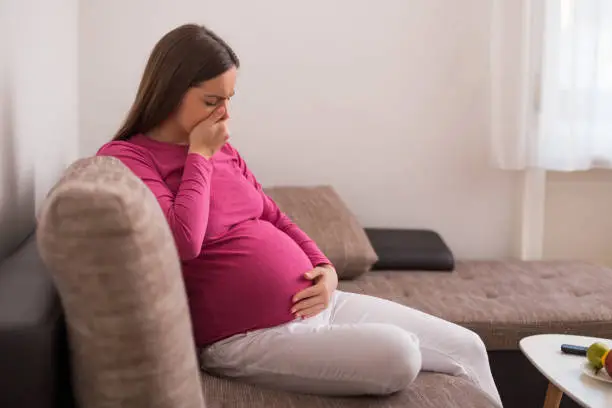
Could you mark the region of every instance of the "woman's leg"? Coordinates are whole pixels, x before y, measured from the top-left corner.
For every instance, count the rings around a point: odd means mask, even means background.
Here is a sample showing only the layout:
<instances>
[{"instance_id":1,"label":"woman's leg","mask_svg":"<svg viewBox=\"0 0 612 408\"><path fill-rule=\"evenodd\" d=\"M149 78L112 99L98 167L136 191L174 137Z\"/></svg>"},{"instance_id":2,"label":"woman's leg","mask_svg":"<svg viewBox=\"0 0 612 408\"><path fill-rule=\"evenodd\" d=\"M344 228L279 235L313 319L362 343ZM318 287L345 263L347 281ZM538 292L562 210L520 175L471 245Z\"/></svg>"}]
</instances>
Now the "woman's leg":
<instances>
[{"instance_id":1,"label":"woman's leg","mask_svg":"<svg viewBox=\"0 0 612 408\"><path fill-rule=\"evenodd\" d=\"M394 325L416 335L419 340L422 357L422 368L426 371L431 371L469 378L493 398L495 402L501 406L501 400L492 376L485 347L480 337L473 332L460 326L391 301L364 295L336 291L331 320L332 325L381 323Z\"/></svg>"},{"instance_id":2,"label":"woman's leg","mask_svg":"<svg viewBox=\"0 0 612 408\"><path fill-rule=\"evenodd\" d=\"M268 387L303 393L340 396L347 395L378 395L389 394L405 388L414 380L421 368L421 358L417 337L408 332L392 325L376 323L329 325L332 307L313 318L232 337L202 350L200 354L203 369L212 373L233 378Z\"/></svg>"}]
</instances>

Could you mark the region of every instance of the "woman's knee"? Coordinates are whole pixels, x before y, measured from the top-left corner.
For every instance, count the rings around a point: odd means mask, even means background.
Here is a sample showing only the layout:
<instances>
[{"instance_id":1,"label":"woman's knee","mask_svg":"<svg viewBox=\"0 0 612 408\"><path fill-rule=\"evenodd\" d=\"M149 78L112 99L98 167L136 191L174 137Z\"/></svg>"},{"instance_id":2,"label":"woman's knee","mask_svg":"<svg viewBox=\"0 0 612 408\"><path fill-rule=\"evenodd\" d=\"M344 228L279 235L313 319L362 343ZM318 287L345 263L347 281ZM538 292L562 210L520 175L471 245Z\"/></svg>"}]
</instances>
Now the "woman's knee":
<instances>
[{"instance_id":1,"label":"woman's knee","mask_svg":"<svg viewBox=\"0 0 612 408\"><path fill-rule=\"evenodd\" d=\"M462 360L465 361L474 361L482 358L486 358L487 354L486 347L481 337L476 333L466 328L462 328L462 332L458 339L460 346L458 349L462 355L457 357Z\"/></svg>"},{"instance_id":2,"label":"woman's knee","mask_svg":"<svg viewBox=\"0 0 612 408\"><path fill-rule=\"evenodd\" d=\"M422 363L422 358L418 338L413 334L394 326L388 326L381 335L383 339L378 346L384 353L384 361L380 362L383 367L383 374L380 379L380 394L390 394L405 389L414 381L421 369Z\"/></svg>"}]
</instances>

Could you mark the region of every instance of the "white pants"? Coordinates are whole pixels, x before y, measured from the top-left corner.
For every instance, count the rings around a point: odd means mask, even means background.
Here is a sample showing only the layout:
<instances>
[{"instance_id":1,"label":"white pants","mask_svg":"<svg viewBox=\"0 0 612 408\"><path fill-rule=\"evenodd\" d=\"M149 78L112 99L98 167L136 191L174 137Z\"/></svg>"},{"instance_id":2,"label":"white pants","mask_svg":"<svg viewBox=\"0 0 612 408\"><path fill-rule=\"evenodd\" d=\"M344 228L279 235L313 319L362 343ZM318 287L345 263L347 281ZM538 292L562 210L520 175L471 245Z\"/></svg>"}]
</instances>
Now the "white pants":
<instances>
[{"instance_id":1,"label":"white pants","mask_svg":"<svg viewBox=\"0 0 612 408\"><path fill-rule=\"evenodd\" d=\"M487 354L482 340L475 333L457 325L391 301L364 295L335 291L329 308L313 318L294 321L283 325L237 335L221 341L201 350L202 368L217 375L236 378L259 385L304 393L330 395L383 395L398 391L410 385L420 370L444 373L469 379L482 389L501 408L501 401L490 371Z\"/></svg>"}]
</instances>

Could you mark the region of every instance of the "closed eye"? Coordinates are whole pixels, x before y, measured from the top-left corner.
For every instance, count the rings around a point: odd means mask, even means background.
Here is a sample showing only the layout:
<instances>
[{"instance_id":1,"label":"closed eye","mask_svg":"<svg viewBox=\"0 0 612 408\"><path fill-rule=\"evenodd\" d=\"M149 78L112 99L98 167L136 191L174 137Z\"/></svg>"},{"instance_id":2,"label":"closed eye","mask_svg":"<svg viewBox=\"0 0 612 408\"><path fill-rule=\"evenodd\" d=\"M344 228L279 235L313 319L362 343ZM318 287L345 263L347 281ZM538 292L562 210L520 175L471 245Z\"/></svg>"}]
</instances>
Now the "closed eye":
<instances>
[{"instance_id":1,"label":"closed eye","mask_svg":"<svg viewBox=\"0 0 612 408\"><path fill-rule=\"evenodd\" d=\"M205 100L203 101L206 106L211 107L215 107L217 106L225 100L230 101L233 95L232 96L225 98L217 98L213 101L214 100Z\"/></svg>"},{"instance_id":2,"label":"closed eye","mask_svg":"<svg viewBox=\"0 0 612 408\"><path fill-rule=\"evenodd\" d=\"M233 92L227 97L217 95L209 94L205 95L205 98L209 98L208 100L206 99L203 100L204 104L209 107L214 107L218 106L221 102L225 100L229 101L235 95L235 91L231 91Z\"/></svg>"}]
</instances>

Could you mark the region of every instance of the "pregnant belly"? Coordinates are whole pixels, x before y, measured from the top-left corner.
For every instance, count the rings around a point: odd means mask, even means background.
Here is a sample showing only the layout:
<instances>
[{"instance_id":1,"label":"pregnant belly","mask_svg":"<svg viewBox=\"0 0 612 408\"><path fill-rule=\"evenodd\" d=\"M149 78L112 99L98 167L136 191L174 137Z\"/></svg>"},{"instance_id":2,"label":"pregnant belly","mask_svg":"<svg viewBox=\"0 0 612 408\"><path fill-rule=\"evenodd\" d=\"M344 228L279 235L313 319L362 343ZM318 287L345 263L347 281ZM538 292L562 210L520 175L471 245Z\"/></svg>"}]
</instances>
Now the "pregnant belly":
<instances>
[{"instance_id":1,"label":"pregnant belly","mask_svg":"<svg viewBox=\"0 0 612 408\"><path fill-rule=\"evenodd\" d=\"M184 265L183 270L197 345L205 345L242 332L278 325L293 320L290 310L292 305L291 298L298 292L312 284L302 276L313 267L304 251L291 238L268 222L257 220L242 223L234 228L221 239L207 245L199 258Z\"/></svg>"}]
</instances>

